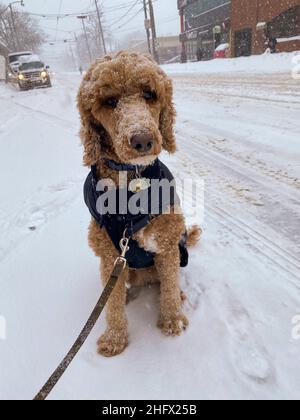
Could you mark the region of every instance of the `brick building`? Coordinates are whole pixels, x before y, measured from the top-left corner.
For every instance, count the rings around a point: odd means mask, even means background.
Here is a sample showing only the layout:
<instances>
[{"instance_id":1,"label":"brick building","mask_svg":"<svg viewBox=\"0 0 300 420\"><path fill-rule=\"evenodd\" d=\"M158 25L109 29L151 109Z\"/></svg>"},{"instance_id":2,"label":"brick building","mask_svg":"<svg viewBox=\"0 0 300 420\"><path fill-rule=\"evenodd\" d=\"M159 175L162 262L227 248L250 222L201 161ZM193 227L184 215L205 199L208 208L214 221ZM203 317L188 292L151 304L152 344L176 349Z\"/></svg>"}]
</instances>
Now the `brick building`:
<instances>
[{"instance_id":1,"label":"brick building","mask_svg":"<svg viewBox=\"0 0 300 420\"><path fill-rule=\"evenodd\" d=\"M180 42L178 36L168 36L164 37L157 37L157 49L161 64L163 64L176 59L179 61L181 52L181 47ZM148 53L148 45L147 41L143 40L137 41L139 40L132 40L127 48L128 50L136 52L144 53Z\"/></svg>"},{"instance_id":2,"label":"brick building","mask_svg":"<svg viewBox=\"0 0 300 420\"><path fill-rule=\"evenodd\" d=\"M300 0L232 0L231 21L231 51L233 57L254 54L262 54L267 48L266 43L270 38L278 40L276 48L278 52L287 52L300 50Z\"/></svg>"},{"instance_id":3,"label":"brick building","mask_svg":"<svg viewBox=\"0 0 300 420\"><path fill-rule=\"evenodd\" d=\"M227 0L178 0L178 6L181 22L181 33L180 38L182 46L182 55L183 61L187 60L196 60L200 50L203 59L208 59L213 58L213 54L216 46L220 43L229 42L231 5L231 1Z\"/></svg>"}]
</instances>

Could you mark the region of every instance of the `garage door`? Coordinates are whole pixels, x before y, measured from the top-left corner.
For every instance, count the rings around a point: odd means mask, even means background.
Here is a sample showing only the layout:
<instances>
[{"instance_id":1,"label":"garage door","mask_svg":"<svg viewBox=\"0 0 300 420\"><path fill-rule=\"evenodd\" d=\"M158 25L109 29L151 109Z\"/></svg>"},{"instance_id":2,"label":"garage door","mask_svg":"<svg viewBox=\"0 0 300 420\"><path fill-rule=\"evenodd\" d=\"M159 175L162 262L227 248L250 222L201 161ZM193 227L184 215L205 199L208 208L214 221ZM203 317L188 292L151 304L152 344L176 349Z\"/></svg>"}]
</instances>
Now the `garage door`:
<instances>
[{"instance_id":1,"label":"garage door","mask_svg":"<svg viewBox=\"0 0 300 420\"><path fill-rule=\"evenodd\" d=\"M6 62L5 57L4 57L0 55L0 80L5 80L6 78Z\"/></svg>"}]
</instances>

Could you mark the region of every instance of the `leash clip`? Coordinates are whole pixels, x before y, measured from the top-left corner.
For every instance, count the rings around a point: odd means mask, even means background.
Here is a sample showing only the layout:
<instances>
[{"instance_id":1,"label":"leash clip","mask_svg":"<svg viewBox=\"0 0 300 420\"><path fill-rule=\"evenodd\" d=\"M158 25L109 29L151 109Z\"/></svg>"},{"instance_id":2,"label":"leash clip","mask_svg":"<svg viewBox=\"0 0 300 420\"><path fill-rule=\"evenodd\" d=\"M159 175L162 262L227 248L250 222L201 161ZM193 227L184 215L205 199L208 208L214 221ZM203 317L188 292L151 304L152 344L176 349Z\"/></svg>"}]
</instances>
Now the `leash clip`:
<instances>
[{"instance_id":1,"label":"leash clip","mask_svg":"<svg viewBox=\"0 0 300 420\"><path fill-rule=\"evenodd\" d=\"M126 236L127 230L127 228L124 232L123 237L120 241L119 245L121 250L121 254L116 260L114 264L115 266L119 263L122 263L123 265L123 270L124 270L127 264L126 255L130 248L129 245L130 238Z\"/></svg>"},{"instance_id":2,"label":"leash clip","mask_svg":"<svg viewBox=\"0 0 300 420\"><path fill-rule=\"evenodd\" d=\"M129 238L123 237L120 242L121 254L120 258L125 258L126 254L130 248L129 245Z\"/></svg>"}]
</instances>

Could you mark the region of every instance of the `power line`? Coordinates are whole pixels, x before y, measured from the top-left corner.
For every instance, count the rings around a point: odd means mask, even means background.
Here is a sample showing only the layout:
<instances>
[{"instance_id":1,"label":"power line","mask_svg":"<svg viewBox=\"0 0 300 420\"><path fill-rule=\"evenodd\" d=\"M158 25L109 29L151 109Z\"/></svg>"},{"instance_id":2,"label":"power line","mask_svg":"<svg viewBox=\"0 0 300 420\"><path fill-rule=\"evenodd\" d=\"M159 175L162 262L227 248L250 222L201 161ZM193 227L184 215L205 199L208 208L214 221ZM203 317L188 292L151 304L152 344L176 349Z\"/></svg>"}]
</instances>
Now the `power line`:
<instances>
[{"instance_id":1,"label":"power line","mask_svg":"<svg viewBox=\"0 0 300 420\"><path fill-rule=\"evenodd\" d=\"M117 30L124 27L125 26L129 23L136 17L143 12L144 12L144 6L142 6L142 8L137 11L131 18L121 25L114 29ZM114 26L114 24L110 24L110 26ZM139 1L135 3L136 4L140 3L139 2ZM155 2L158 0L154 0ZM149 0L148 1L149 3Z\"/></svg>"},{"instance_id":2,"label":"power line","mask_svg":"<svg viewBox=\"0 0 300 420\"><path fill-rule=\"evenodd\" d=\"M140 1L141 0L137 0L132 4L134 5L131 5L124 15L114 21L109 24L112 26L113 26L117 23L118 23L124 19L134 8Z\"/></svg>"},{"instance_id":3,"label":"power line","mask_svg":"<svg viewBox=\"0 0 300 420\"><path fill-rule=\"evenodd\" d=\"M42 29L44 29L52 31L56 31L56 28L52 28L47 26L44 26L43 24L41 25L40 25ZM74 29L73 30L69 30L57 29L58 32L69 33L67 34L74 33ZM81 28L77 28L75 31L77 31L81 30Z\"/></svg>"},{"instance_id":4,"label":"power line","mask_svg":"<svg viewBox=\"0 0 300 420\"><path fill-rule=\"evenodd\" d=\"M105 13L110 12L114 12L116 10L120 10L125 9L136 3L136 0L131 0L131 1L121 4L117 6L112 6L108 7L108 6L102 8L105 10Z\"/></svg>"},{"instance_id":5,"label":"power line","mask_svg":"<svg viewBox=\"0 0 300 420\"><path fill-rule=\"evenodd\" d=\"M143 7L137 11L130 19L121 25L114 29L117 30L123 28L125 26L129 23L136 17L140 14L144 12L144 7Z\"/></svg>"},{"instance_id":6,"label":"power line","mask_svg":"<svg viewBox=\"0 0 300 420\"><path fill-rule=\"evenodd\" d=\"M142 28L141 27L140 25L138 26L137 26L130 28L119 31L117 32L120 33L128 32L132 31L136 31ZM168 18L161 20L160 23L167 23L172 20L169 18ZM174 17L173 16L172 21L173 21L179 18L178 17L178 16Z\"/></svg>"},{"instance_id":7,"label":"power line","mask_svg":"<svg viewBox=\"0 0 300 420\"><path fill-rule=\"evenodd\" d=\"M57 18L62 19L71 17L75 17L81 14L86 14L84 15L91 16L96 15L97 11L98 10L88 10L84 9L84 11L82 11L75 13L63 13L65 14L57 13L59 14L53 13L43 13L25 12L29 15L44 18L50 19L54 19L56 20ZM128 7L136 2L136 0L130 1L132 2L122 4L116 7L111 7L103 8L105 14L108 13L115 13L115 11L121 10Z\"/></svg>"},{"instance_id":8,"label":"power line","mask_svg":"<svg viewBox=\"0 0 300 420\"><path fill-rule=\"evenodd\" d=\"M58 15L60 15L62 8L62 6L63 0L60 0ZM57 34L59 23L59 17L57 17L56 33L55 38L55 39L57 38Z\"/></svg>"}]
</instances>

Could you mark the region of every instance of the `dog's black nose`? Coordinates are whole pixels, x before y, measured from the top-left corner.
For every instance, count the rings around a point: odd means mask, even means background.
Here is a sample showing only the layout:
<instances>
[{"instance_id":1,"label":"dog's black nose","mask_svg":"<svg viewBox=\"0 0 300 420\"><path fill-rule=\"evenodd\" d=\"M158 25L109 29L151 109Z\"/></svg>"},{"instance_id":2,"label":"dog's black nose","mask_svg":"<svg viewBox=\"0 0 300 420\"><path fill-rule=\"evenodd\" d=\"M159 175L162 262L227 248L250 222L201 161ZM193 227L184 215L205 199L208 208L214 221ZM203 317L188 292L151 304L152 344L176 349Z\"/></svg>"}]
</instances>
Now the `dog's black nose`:
<instances>
[{"instance_id":1,"label":"dog's black nose","mask_svg":"<svg viewBox=\"0 0 300 420\"><path fill-rule=\"evenodd\" d=\"M140 134L134 135L131 139L131 144L132 148L141 153L149 152L152 148L153 144L153 136L149 133L142 133Z\"/></svg>"}]
</instances>

